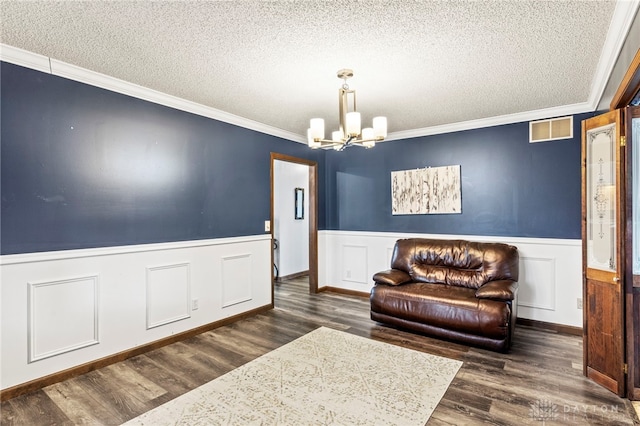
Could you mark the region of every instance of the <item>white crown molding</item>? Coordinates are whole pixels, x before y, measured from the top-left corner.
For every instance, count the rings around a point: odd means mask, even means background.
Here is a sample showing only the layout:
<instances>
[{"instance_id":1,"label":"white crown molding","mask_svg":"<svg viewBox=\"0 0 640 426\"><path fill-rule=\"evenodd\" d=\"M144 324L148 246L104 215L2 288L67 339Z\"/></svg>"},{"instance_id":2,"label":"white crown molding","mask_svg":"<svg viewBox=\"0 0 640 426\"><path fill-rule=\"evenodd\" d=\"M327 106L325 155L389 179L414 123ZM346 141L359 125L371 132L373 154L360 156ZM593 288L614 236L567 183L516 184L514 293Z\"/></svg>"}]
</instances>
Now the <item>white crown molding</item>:
<instances>
[{"instance_id":1,"label":"white crown molding","mask_svg":"<svg viewBox=\"0 0 640 426\"><path fill-rule=\"evenodd\" d=\"M170 107L221 121L285 139L305 144L307 143L306 137L247 119L199 104L153 90L102 74L69 64L21 49L0 43L0 60L84 83ZM389 133L384 142L489 127L593 111L595 107L590 103L577 104L467 121Z\"/></svg>"},{"instance_id":2,"label":"white crown molding","mask_svg":"<svg viewBox=\"0 0 640 426\"><path fill-rule=\"evenodd\" d=\"M594 111L594 106L587 102L523 112L454 123L447 124L391 133L383 142L395 140L415 138L425 136L457 132L462 131L503 125L571 115Z\"/></svg>"},{"instance_id":3,"label":"white crown molding","mask_svg":"<svg viewBox=\"0 0 640 426\"><path fill-rule=\"evenodd\" d=\"M203 105L131 83L109 76L28 51L0 43L0 60L87 84L187 112L224 122L258 132L306 144L306 138L300 135Z\"/></svg>"},{"instance_id":4,"label":"white crown molding","mask_svg":"<svg viewBox=\"0 0 640 426\"><path fill-rule=\"evenodd\" d=\"M605 91L606 86L614 68L619 55L628 36L637 13L640 6L640 0L618 0L613 15L604 45L603 46L592 84L588 102L592 107L591 111L595 111Z\"/></svg>"},{"instance_id":5,"label":"white crown molding","mask_svg":"<svg viewBox=\"0 0 640 426\"><path fill-rule=\"evenodd\" d=\"M47 73L51 73L51 64L49 58L43 55L38 54L3 44L0 43L0 60L17 65Z\"/></svg>"},{"instance_id":6,"label":"white crown molding","mask_svg":"<svg viewBox=\"0 0 640 426\"><path fill-rule=\"evenodd\" d=\"M490 127L595 111L604 92L618 56L622 48L640 5L640 0L619 0L616 5L609 30L598 63L587 102L479 119L389 133L384 142ZM301 143L307 144L306 135L301 135L251 120L180 98L150 89L102 74L4 44L0 44L0 60L45 72L173 108L224 122L266 134Z\"/></svg>"},{"instance_id":7,"label":"white crown molding","mask_svg":"<svg viewBox=\"0 0 640 426\"><path fill-rule=\"evenodd\" d=\"M596 110L601 99L618 57L631 28L640 5L640 0L618 0L612 18L609 31L604 43L592 83L589 97L586 102L523 112L441 125L390 133L386 141L405 139L476 129L563 116L591 112Z\"/></svg>"}]
</instances>

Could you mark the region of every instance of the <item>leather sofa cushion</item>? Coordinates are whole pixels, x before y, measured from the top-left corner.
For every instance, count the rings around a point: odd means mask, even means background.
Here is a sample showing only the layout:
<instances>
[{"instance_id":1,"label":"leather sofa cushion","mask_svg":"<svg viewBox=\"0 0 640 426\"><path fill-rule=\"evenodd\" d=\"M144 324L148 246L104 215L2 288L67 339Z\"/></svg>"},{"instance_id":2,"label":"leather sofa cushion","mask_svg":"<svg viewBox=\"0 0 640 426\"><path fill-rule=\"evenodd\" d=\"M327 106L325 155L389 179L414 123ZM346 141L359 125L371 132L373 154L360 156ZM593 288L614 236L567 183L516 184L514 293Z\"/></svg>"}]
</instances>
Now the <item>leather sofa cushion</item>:
<instances>
[{"instance_id":1,"label":"leather sofa cushion","mask_svg":"<svg viewBox=\"0 0 640 426\"><path fill-rule=\"evenodd\" d=\"M501 280L499 281L493 281L485 284L476 290L475 296L478 298L483 298L507 301L511 301L515 299L518 283L513 281L505 280Z\"/></svg>"},{"instance_id":2,"label":"leather sofa cushion","mask_svg":"<svg viewBox=\"0 0 640 426\"><path fill-rule=\"evenodd\" d=\"M439 284L413 282L398 286L376 285L371 291L371 311L411 321L428 324L446 329L497 339L505 339L509 334L508 326L510 319L510 307L502 301L476 298L476 289Z\"/></svg>"},{"instance_id":3,"label":"leather sofa cushion","mask_svg":"<svg viewBox=\"0 0 640 426\"><path fill-rule=\"evenodd\" d=\"M411 281L411 278L409 274L403 271L391 269L374 274L373 279L376 283L379 283L393 286L403 284Z\"/></svg>"},{"instance_id":4,"label":"leather sofa cushion","mask_svg":"<svg viewBox=\"0 0 640 426\"><path fill-rule=\"evenodd\" d=\"M461 240L445 240L414 238L397 240L391 262L391 268L407 272L413 281L428 283L440 283L477 289L487 282L497 280L518 280L518 255L516 247L500 243L484 243Z\"/></svg>"}]
</instances>

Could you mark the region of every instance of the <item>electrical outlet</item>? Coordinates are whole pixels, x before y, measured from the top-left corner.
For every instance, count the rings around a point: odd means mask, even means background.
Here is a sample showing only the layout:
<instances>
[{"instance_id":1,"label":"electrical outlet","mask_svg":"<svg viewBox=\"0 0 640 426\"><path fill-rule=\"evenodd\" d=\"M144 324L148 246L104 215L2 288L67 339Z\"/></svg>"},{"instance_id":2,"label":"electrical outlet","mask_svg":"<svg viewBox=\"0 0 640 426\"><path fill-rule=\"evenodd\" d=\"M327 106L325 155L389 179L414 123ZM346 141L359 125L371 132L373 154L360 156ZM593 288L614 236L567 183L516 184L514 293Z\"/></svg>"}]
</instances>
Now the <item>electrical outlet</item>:
<instances>
[{"instance_id":1,"label":"electrical outlet","mask_svg":"<svg viewBox=\"0 0 640 426\"><path fill-rule=\"evenodd\" d=\"M268 220L264 222L264 227L265 231L264 232L266 233L271 232L271 225L269 220Z\"/></svg>"},{"instance_id":2,"label":"electrical outlet","mask_svg":"<svg viewBox=\"0 0 640 426\"><path fill-rule=\"evenodd\" d=\"M346 274L345 274L347 279L350 279L351 277L351 270L346 270Z\"/></svg>"},{"instance_id":3,"label":"electrical outlet","mask_svg":"<svg viewBox=\"0 0 640 426\"><path fill-rule=\"evenodd\" d=\"M578 298L577 301L577 309L583 309L583 300L582 298Z\"/></svg>"},{"instance_id":4,"label":"electrical outlet","mask_svg":"<svg viewBox=\"0 0 640 426\"><path fill-rule=\"evenodd\" d=\"M193 299L192 302L192 310L197 310L199 307L199 303L198 299Z\"/></svg>"}]
</instances>

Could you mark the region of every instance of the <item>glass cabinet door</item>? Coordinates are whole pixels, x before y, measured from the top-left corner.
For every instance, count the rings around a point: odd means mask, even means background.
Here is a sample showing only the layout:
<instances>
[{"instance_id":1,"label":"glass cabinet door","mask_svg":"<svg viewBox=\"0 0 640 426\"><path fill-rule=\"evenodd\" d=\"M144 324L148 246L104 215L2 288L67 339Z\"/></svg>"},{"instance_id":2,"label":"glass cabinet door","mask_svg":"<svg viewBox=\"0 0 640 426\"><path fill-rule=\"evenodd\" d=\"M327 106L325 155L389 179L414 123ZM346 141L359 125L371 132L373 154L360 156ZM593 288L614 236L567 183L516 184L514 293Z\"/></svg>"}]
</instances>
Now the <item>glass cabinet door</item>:
<instances>
[{"instance_id":1,"label":"glass cabinet door","mask_svg":"<svg viewBox=\"0 0 640 426\"><path fill-rule=\"evenodd\" d=\"M587 228L587 268L611 272L616 272L616 147L616 123L606 125L588 130L586 134L587 166L586 192Z\"/></svg>"}]
</instances>

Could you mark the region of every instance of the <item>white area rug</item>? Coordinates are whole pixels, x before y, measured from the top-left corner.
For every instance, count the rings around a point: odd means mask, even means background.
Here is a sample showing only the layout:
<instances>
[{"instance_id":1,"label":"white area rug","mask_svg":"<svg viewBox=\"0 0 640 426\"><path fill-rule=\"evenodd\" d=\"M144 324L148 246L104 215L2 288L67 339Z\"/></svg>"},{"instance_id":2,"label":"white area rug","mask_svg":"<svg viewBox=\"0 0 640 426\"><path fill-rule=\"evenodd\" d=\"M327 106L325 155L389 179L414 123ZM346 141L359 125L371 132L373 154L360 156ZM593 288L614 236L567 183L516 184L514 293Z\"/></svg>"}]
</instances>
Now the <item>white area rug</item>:
<instances>
[{"instance_id":1,"label":"white area rug","mask_svg":"<svg viewBox=\"0 0 640 426\"><path fill-rule=\"evenodd\" d=\"M319 425L424 425L427 421L461 366L462 362L432 355L372 340L327 328L321 327L220 377L129 421L126 425Z\"/></svg>"}]
</instances>

